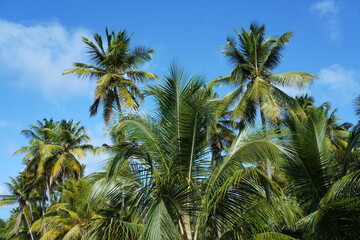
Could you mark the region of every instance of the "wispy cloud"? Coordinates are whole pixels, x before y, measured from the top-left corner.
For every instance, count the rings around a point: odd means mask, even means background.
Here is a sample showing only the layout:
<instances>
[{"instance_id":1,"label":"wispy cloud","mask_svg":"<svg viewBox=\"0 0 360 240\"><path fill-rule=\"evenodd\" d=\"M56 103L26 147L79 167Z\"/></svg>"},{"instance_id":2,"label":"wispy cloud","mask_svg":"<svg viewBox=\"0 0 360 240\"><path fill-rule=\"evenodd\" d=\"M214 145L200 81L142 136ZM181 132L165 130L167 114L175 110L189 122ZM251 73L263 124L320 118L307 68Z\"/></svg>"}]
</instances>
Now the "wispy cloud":
<instances>
[{"instance_id":1,"label":"wispy cloud","mask_svg":"<svg viewBox=\"0 0 360 240\"><path fill-rule=\"evenodd\" d=\"M338 3L334 0L324 0L315 3L310 7L310 11L317 14L317 16L320 20L324 28L326 29L327 33L332 41L337 41L341 40L341 29L339 16L339 8Z\"/></svg>"},{"instance_id":2,"label":"wispy cloud","mask_svg":"<svg viewBox=\"0 0 360 240\"><path fill-rule=\"evenodd\" d=\"M334 64L332 65L321 69L319 73L319 79L315 81L314 85L312 87L312 92L316 92L316 95L323 101L329 101L334 103L336 102L340 104L350 106L352 102L356 97L359 93L360 85L360 74L354 70L346 68L338 64Z\"/></svg>"},{"instance_id":3,"label":"wispy cloud","mask_svg":"<svg viewBox=\"0 0 360 240\"><path fill-rule=\"evenodd\" d=\"M86 81L82 81L72 76L62 76L61 73L66 69L71 67L72 63L76 62L80 62L86 59L84 55L84 47L81 41L81 36L85 35L89 35L87 30L81 29L70 30L57 23L52 23L32 25L25 25L7 21L0 19L0 59L3 74L7 76L13 76L11 81L7 81L2 83L39 92L48 99L56 99L76 95L89 94L90 90L90 84Z\"/></svg>"}]
</instances>

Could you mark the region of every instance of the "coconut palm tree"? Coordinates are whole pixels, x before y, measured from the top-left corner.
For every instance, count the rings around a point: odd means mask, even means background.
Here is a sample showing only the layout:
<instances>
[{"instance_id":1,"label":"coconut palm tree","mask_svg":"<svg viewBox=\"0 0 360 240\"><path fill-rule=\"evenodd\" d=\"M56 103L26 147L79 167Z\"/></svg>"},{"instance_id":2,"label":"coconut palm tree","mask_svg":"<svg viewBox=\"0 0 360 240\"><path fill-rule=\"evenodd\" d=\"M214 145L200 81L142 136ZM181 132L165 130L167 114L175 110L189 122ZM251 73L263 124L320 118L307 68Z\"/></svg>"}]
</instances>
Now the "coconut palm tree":
<instances>
[{"instance_id":1,"label":"coconut palm tree","mask_svg":"<svg viewBox=\"0 0 360 240\"><path fill-rule=\"evenodd\" d=\"M213 80L210 85L215 85L224 84L238 86L235 90L227 95L224 100L227 106L235 105L232 114L232 118L238 118L242 121L249 124L254 123L258 112L261 119L263 131L266 131L266 121L276 122L282 112L283 108L285 108L292 112L302 115L304 115L296 101L281 90L278 86L287 87L296 87L301 88L307 86L317 76L303 72L291 72L276 74L272 72L281 62L282 53L286 44L291 40L292 33L288 32L278 37L265 38L265 26L251 23L249 31L242 29L241 33L235 30L238 38L238 42L233 37L228 37L223 53L228 60L234 67L230 76L220 77ZM272 172L270 163L266 160L265 172L271 178Z\"/></svg>"},{"instance_id":2,"label":"coconut palm tree","mask_svg":"<svg viewBox=\"0 0 360 240\"><path fill-rule=\"evenodd\" d=\"M43 121L37 121L37 125L30 125L29 128L31 129L22 130L21 134L30 139L29 142L29 146L22 147L14 153L14 155L25 154L23 158L23 162L26 166L24 173L26 176L33 176L32 183L42 189L42 203L41 203L43 214L45 213L46 205L49 205L51 200L50 197L50 174L48 169L44 169L44 163L45 159L44 152L44 146L51 144L55 142L56 136L55 130L59 123L51 119L43 119Z\"/></svg>"},{"instance_id":3,"label":"coconut palm tree","mask_svg":"<svg viewBox=\"0 0 360 240\"><path fill-rule=\"evenodd\" d=\"M73 120L65 121L67 120L61 120L56 130L56 140L52 144L48 144L44 145L42 150L44 154L44 158L47 159L44 163L44 165L49 165L50 169L46 169L50 171L50 186L54 180L58 177L64 182L67 177L75 179L79 179L83 172L83 167L79 161L86 156L86 151L90 151L94 149L92 145L87 143L91 140L88 136L84 127L80 126L80 122L73 123Z\"/></svg>"},{"instance_id":4,"label":"coconut palm tree","mask_svg":"<svg viewBox=\"0 0 360 240\"><path fill-rule=\"evenodd\" d=\"M222 161L223 157L222 153L231 146L232 143L235 138L235 130L231 121L224 116L223 118L217 119L214 120L214 124L210 127L210 148L212 156L211 160L211 164L212 168L219 164ZM215 119L216 118L216 114L214 114Z\"/></svg>"},{"instance_id":5,"label":"coconut palm tree","mask_svg":"<svg viewBox=\"0 0 360 240\"><path fill-rule=\"evenodd\" d=\"M315 99L307 94L300 96L296 96L295 99L303 110L305 111L309 108L314 108L314 105Z\"/></svg>"},{"instance_id":6,"label":"coconut palm tree","mask_svg":"<svg viewBox=\"0 0 360 240\"><path fill-rule=\"evenodd\" d=\"M296 87L301 88L307 86L317 76L303 72L291 72L276 74L272 72L281 62L282 53L286 44L291 40L292 33L288 32L278 37L265 38L265 26L252 23L248 32L243 28L241 33L235 30L238 38L238 43L233 37L228 37L223 53L228 60L234 67L230 76L215 78L210 85L224 84L237 86L236 90L224 97L228 103L234 103L237 99L242 98L235 105L232 116L248 123L253 123L255 119L258 108L264 128L267 119L273 122L277 119L282 111L282 107L292 110L298 107L295 101L281 90L277 87Z\"/></svg>"},{"instance_id":7,"label":"coconut palm tree","mask_svg":"<svg viewBox=\"0 0 360 240\"><path fill-rule=\"evenodd\" d=\"M115 108L120 114L123 107L129 107L135 109L139 108L139 101L143 101L143 95L137 85L149 79L155 79L158 77L151 73L139 70L139 67L144 63L150 60L154 51L148 47L138 46L130 49L130 41L131 37L127 33L125 29L117 33L113 32L109 33L108 29L105 29L105 40L98 34L93 34L94 42L84 37L83 41L87 46L91 64L79 63L74 63L75 68L69 69L63 72L63 74L74 74L80 77L96 80L96 88L94 92L95 99L93 104L90 107L90 115L93 116L97 114L100 103L103 108L103 117L106 123L109 123Z\"/></svg>"},{"instance_id":8,"label":"coconut palm tree","mask_svg":"<svg viewBox=\"0 0 360 240\"><path fill-rule=\"evenodd\" d=\"M285 163L284 168L289 184L288 190L289 194L297 199L305 215L299 222L298 228L303 229L303 239L353 239L359 235L358 222L358 217L360 213L360 200L358 194L355 193L359 191L359 178L360 174L359 169L353 168L348 168L350 162L353 163L360 161L358 149L360 145L360 134L354 132L348 136L347 147L343 150L343 154L339 154L339 149L334 148L331 139L331 134L328 134L329 128L329 121L333 116L328 116L328 108L321 107L308 109L308 113L307 118L302 120L290 116L284 121L292 133L288 142L294 147L294 157L288 158Z\"/></svg>"},{"instance_id":9,"label":"coconut palm tree","mask_svg":"<svg viewBox=\"0 0 360 240\"><path fill-rule=\"evenodd\" d=\"M78 161L86 156L86 151L94 149L91 145L87 144L90 140L86 133L84 127L80 126L80 122L75 123L71 120L69 121L63 120L59 122L54 122L51 118L50 120L44 119L43 122L38 121L38 125L30 125L30 130L23 130L22 134L30 138L29 146L22 147L14 154L20 154L25 153L23 160L26 164L25 173L34 177L33 182L36 186L40 186L44 191L43 198L43 213L45 213L45 208L51 206L51 190L55 180L62 182L67 178L72 178L77 179L83 174L83 167Z\"/></svg>"},{"instance_id":10,"label":"coconut palm tree","mask_svg":"<svg viewBox=\"0 0 360 240\"><path fill-rule=\"evenodd\" d=\"M32 214L34 214L30 205L32 186L26 183L25 177L19 176L16 178L10 177L11 181L12 182L6 183L10 193L9 195L0 195L0 206L18 204L18 208L14 217L16 220L14 224L13 230L13 234L16 235L18 234L20 226L25 222L26 229L30 229L31 224L33 219ZM34 240L33 232L29 231L30 239Z\"/></svg>"},{"instance_id":11,"label":"coconut palm tree","mask_svg":"<svg viewBox=\"0 0 360 240\"><path fill-rule=\"evenodd\" d=\"M188 75L176 66L172 66L168 75L160 86L149 87L148 93L153 95L157 104L157 115L152 117L136 113L125 115L112 127L112 135L117 144L112 147L114 154L108 163L102 187L96 183L94 191L103 194L97 194L118 207L119 212L128 211L132 213L133 226L129 224L128 217L121 218L121 214L116 218L99 220L94 230L101 228L103 232L117 237L124 231L133 233L137 230L141 239L224 239L228 236L253 237L267 235L283 226L294 224L294 219L285 221L298 215L288 208L281 191L275 183L255 167L246 168L242 163L255 164L263 157L271 158L280 158L286 150L266 136L254 134L244 131L236 138L224 159L213 170L209 156L209 140L212 123L212 111L213 95L209 89L203 87L204 81L202 77ZM270 195L274 197L274 201L267 201ZM292 213L286 218L284 212ZM118 226L108 224L115 221ZM274 224L276 218L278 225ZM265 190L265 185L270 187Z\"/></svg>"},{"instance_id":12,"label":"coconut palm tree","mask_svg":"<svg viewBox=\"0 0 360 240\"><path fill-rule=\"evenodd\" d=\"M64 183L64 187L60 197L60 202L50 207L46 214L32 224L31 229L32 232L36 232L40 234L46 229L45 233L41 237L40 239L81 239L81 238L85 231L85 227L90 219L94 215L90 200L88 202L88 196L90 192L91 186L86 180L68 180Z\"/></svg>"}]
</instances>

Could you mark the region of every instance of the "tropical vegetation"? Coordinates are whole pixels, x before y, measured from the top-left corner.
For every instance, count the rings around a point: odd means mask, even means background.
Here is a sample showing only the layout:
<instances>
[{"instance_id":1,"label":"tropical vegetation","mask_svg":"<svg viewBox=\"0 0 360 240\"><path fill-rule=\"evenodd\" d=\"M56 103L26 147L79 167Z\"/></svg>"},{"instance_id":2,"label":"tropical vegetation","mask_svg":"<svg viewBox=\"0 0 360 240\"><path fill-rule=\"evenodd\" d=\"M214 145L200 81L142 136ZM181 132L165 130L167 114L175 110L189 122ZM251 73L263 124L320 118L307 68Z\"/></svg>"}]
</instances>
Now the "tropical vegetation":
<instances>
[{"instance_id":1,"label":"tropical vegetation","mask_svg":"<svg viewBox=\"0 0 360 240\"><path fill-rule=\"evenodd\" d=\"M317 106L313 97L306 94L294 98L286 94L280 87L306 87L318 77L309 73L301 72L274 73L276 67L281 63L283 50L293 35L289 32L277 37L266 38L265 25L251 24L249 30L236 31L236 38L228 38L222 52L234 69L230 73L209 81L202 75L188 73L182 65L171 63L168 73L155 82L145 81L158 78L155 74L139 70L140 66L151 59L154 50L146 47L130 48L130 37L125 30L116 33L105 30L105 42L99 34L94 35L94 42L84 37L83 40L89 52L91 64L78 63L63 73L96 80L95 100L90 109L90 115L95 115L101 104L111 143L93 147L85 128L72 120L43 119L20 133L30 140L27 146L22 147L15 153L23 156L24 170L7 183L9 194L0 196L0 206L10 205L14 206L9 219L0 222L0 239L72 239L227 240L263 240L267 239L292 240L326 240L357 239L360 234L360 124L342 123L328 102ZM82 161L88 154L102 154L107 157L101 170L85 176ZM150 96L154 103L153 111L149 113L137 111L144 96ZM235 88L222 99L216 91L221 83ZM354 100L354 113L360 118L360 96Z\"/></svg>"}]
</instances>

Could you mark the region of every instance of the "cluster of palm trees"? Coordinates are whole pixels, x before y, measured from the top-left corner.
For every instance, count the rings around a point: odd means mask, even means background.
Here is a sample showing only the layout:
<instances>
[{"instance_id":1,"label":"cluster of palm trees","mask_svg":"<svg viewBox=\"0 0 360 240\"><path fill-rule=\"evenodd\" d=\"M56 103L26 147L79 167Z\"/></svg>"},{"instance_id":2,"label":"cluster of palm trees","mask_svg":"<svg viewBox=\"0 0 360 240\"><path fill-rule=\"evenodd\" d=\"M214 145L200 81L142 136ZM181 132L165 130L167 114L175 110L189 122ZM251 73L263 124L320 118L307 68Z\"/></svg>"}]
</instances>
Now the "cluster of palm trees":
<instances>
[{"instance_id":1,"label":"cluster of palm trees","mask_svg":"<svg viewBox=\"0 0 360 240\"><path fill-rule=\"evenodd\" d=\"M3 228L5 232L0 239L175 239L194 240L217 239L221 240L302 239L356 239L360 234L358 226L360 222L360 126L347 123L341 124L328 103L318 106L314 106L314 99L308 95L292 98L282 91L280 87L305 87L317 77L309 73L295 72L276 74L271 72L280 64L282 51L291 38L291 32L278 37L266 38L264 25L251 24L249 30L236 31L236 38L228 38L223 53L234 67L230 75L216 78L208 84L203 76L189 74L180 65L172 64L168 73L161 80L147 86L144 92L140 90L139 84L158 77L154 74L139 70L141 64L151 59L153 51L146 47L129 48L130 38L125 31L109 33L106 29L105 42L99 34L94 34L94 42L83 37L91 58L91 64L75 63L75 68L63 72L96 80L95 99L90 108L90 115L95 115L102 104L104 122L108 125L112 144L95 147L89 145L89 137L79 123L63 120L58 122L46 119L21 132L30 139L29 145L18 150L16 154L24 154L25 169L8 184L10 194L0 196L0 205L17 204ZM84 176L84 167L79 161L88 153L107 153L109 157L101 171ZM156 107L152 114L141 113L137 110L145 95L152 96ZM232 85L236 89L220 100L213 88L220 84ZM358 98L355 102L359 115L360 107Z\"/></svg>"}]
</instances>

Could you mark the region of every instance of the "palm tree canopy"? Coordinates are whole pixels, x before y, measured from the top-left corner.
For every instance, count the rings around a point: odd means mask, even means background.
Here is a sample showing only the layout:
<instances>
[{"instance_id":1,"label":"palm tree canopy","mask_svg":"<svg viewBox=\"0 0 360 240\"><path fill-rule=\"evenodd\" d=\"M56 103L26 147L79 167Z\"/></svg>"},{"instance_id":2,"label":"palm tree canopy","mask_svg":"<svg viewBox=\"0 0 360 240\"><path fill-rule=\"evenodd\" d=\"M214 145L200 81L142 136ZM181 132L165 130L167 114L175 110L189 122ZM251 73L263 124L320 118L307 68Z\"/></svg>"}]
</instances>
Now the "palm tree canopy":
<instances>
[{"instance_id":1,"label":"palm tree canopy","mask_svg":"<svg viewBox=\"0 0 360 240\"><path fill-rule=\"evenodd\" d=\"M278 37L273 37L265 38L265 26L252 23L248 32L243 28L241 32L236 31L238 43L234 37L227 37L227 43L223 49L223 53L231 65L234 67L230 76L220 77L213 80L209 85L217 85L221 84L236 85L237 89L226 96L224 100L229 105L235 103L235 107L232 115L233 119L237 117L241 120L250 123L254 122L257 108L260 108L260 112L269 120L274 121L279 117L283 107L292 111L300 108L295 101L281 90L277 87L296 87L301 88L307 86L317 76L303 72L290 72L275 74L272 71L280 64L283 50L292 37L292 33L288 32ZM241 97L240 101L236 102Z\"/></svg>"},{"instance_id":2,"label":"palm tree canopy","mask_svg":"<svg viewBox=\"0 0 360 240\"><path fill-rule=\"evenodd\" d=\"M74 63L75 68L69 69L63 72L63 74L74 74L82 78L86 78L96 80L96 87L94 93L95 101L90 107L90 116L96 115L100 104L103 106L103 116L106 123L108 124L113 114L113 109L117 109L121 113L121 106L137 109L144 97L137 85L142 83L146 80L159 78L154 74L139 70L140 66L150 60L154 52L152 49L142 46L130 47L131 34L130 37L125 29L117 33L111 31L111 34L106 27L105 32L105 39L103 40L102 36L98 34L94 34L92 41L85 37L82 38L87 48L90 59L90 64L80 63Z\"/></svg>"}]
</instances>

